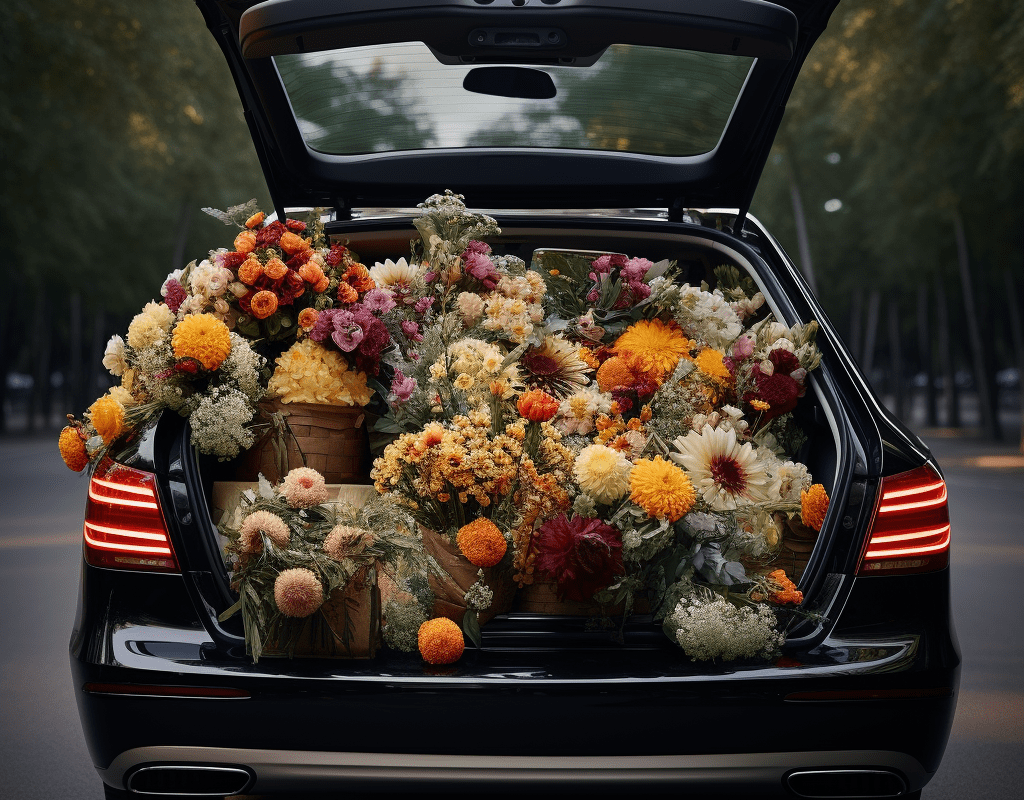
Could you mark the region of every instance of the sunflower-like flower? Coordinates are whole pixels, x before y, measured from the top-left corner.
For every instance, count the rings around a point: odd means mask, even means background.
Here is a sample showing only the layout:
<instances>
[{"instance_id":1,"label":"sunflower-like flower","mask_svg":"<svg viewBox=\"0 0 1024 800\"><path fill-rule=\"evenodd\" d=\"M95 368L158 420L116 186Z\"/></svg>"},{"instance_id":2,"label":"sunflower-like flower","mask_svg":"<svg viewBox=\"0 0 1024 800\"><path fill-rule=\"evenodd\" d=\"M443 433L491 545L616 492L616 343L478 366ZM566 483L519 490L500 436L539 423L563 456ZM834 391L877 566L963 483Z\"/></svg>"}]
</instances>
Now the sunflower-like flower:
<instances>
[{"instance_id":1,"label":"sunflower-like flower","mask_svg":"<svg viewBox=\"0 0 1024 800\"><path fill-rule=\"evenodd\" d=\"M633 369L647 373L660 379L673 370L680 360L688 357L693 344L683 333L680 327L673 322L666 323L658 319L639 321L628 328L616 341L614 345L615 352L624 358Z\"/></svg>"},{"instance_id":2,"label":"sunflower-like flower","mask_svg":"<svg viewBox=\"0 0 1024 800\"><path fill-rule=\"evenodd\" d=\"M530 349L520 358L519 363L526 372L525 380L530 386L544 390L557 398L562 399L588 383L587 373L592 369L580 356L580 348L568 341L561 335L547 336L539 346Z\"/></svg>"},{"instance_id":3,"label":"sunflower-like flower","mask_svg":"<svg viewBox=\"0 0 1024 800\"><path fill-rule=\"evenodd\" d=\"M323 587L318 577L310 570L303 568L293 568L282 571L277 577L274 586L274 598L278 608L284 616L296 618L305 618L316 612L323 604Z\"/></svg>"},{"instance_id":4,"label":"sunflower-like flower","mask_svg":"<svg viewBox=\"0 0 1024 800\"><path fill-rule=\"evenodd\" d=\"M595 444L584 448L576 458L573 469L574 475L582 490L599 503L610 504L620 499L630 490L630 475L633 465L623 452L600 444Z\"/></svg>"},{"instance_id":5,"label":"sunflower-like flower","mask_svg":"<svg viewBox=\"0 0 1024 800\"><path fill-rule=\"evenodd\" d=\"M463 654L465 645L462 631L456 623L446 617L439 617L425 621L420 627L417 636L419 650L422 657L428 664L439 665L451 664L459 660Z\"/></svg>"},{"instance_id":6,"label":"sunflower-like flower","mask_svg":"<svg viewBox=\"0 0 1024 800\"><path fill-rule=\"evenodd\" d=\"M244 553L252 553L259 552L263 546L262 536L265 535L279 547L286 547L290 540L290 531L286 522L277 515L265 510L257 510L247 516L240 525L239 550Z\"/></svg>"},{"instance_id":7,"label":"sunflower-like flower","mask_svg":"<svg viewBox=\"0 0 1024 800\"><path fill-rule=\"evenodd\" d=\"M95 401L89 409L87 414L95 430L102 438L106 445L115 439L123 432L125 411L121 403L108 394Z\"/></svg>"},{"instance_id":8,"label":"sunflower-like flower","mask_svg":"<svg viewBox=\"0 0 1024 800\"><path fill-rule=\"evenodd\" d=\"M491 520L481 517L464 526L458 531L456 542L463 555L476 567L492 567L499 563L506 553L507 547L506 539L498 528Z\"/></svg>"},{"instance_id":9,"label":"sunflower-like flower","mask_svg":"<svg viewBox=\"0 0 1024 800\"><path fill-rule=\"evenodd\" d=\"M62 430L59 437L58 446L63 460L70 469L76 472L80 472L87 466L89 461L84 442L77 428L69 425Z\"/></svg>"},{"instance_id":10,"label":"sunflower-like flower","mask_svg":"<svg viewBox=\"0 0 1024 800\"><path fill-rule=\"evenodd\" d=\"M822 484L813 484L810 488L801 492L801 518L804 523L815 530L820 532L829 504L829 498Z\"/></svg>"},{"instance_id":11,"label":"sunflower-like flower","mask_svg":"<svg viewBox=\"0 0 1024 800\"><path fill-rule=\"evenodd\" d=\"M208 370L216 370L231 352L231 343L230 332L226 324L210 314L195 314L185 317L173 330L172 345L176 358L191 358L197 360Z\"/></svg>"},{"instance_id":12,"label":"sunflower-like flower","mask_svg":"<svg viewBox=\"0 0 1024 800\"><path fill-rule=\"evenodd\" d=\"M298 467L290 471L285 477L280 487L280 493L293 508L310 508L326 502L328 495L324 477L320 473L313 469L305 467Z\"/></svg>"},{"instance_id":13,"label":"sunflower-like flower","mask_svg":"<svg viewBox=\"0 0 1024 800\"><path fill-rule=\"evenodd\" d=\"M777 493L777 482L772 479L758 453L749 442L739 444L735 429L714 428L706 424L700 432L693 431L675 440L674 445L678 452L670 454L672 459L683 467L703 499L715 511L735 510L739 505L769 502Z\"/></svg>"},{"instance_id":14,"label":"sunflower-like flower","mask_svg":"<svg viewBox=\"0 0 1024 800\"><path fill-rule=\"evenodd\" d=\"M630 475L631 500L651 516L657 518L665 518L674 523L684 516L693 506L696 498L693 486L685 473L678 467L658 455L653 460L641 459L635 463Z\"/></svg>"}]
</instances>

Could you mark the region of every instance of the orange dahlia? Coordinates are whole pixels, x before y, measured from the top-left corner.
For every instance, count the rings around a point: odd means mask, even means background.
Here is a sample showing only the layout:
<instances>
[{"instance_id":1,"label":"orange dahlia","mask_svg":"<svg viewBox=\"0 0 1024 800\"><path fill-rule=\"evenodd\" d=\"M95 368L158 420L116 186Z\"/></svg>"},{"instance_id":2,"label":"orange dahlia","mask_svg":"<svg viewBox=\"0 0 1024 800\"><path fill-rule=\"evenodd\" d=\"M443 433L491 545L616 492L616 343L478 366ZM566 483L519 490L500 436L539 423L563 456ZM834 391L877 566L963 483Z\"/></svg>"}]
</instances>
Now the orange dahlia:
<instances>
[{"instance_id":1,"label":"orange dahlia","mask_svg":"<svg viewBox=\"0 0 1024 800\"><path fill-rule=\"evenodd\" d=\"M423 659L429 664L440 665L451 664L459 660L464 651L465 646L462 631L454 621L444 617L439 617L423 622L418 631L418 648Z\"/></svg>"},{"instance_id":2,"label":"orange dahlia","mask_svg":"<svg viewBox=\"0 0 1024 800\"><path fill-rule=\"evenodd\" d=\"M239 233L234 240L234 245L236 252L243 253L251 253L255 248L256 244L257 234L251 230L246 230Z\"/></svg>"},{"instance_id":3,"label":"orange dahlia","mask_svg":"<svg viewBox=\"0 0 1024 800\"><path fill-rule=\"evenodd\" d=\"M521 416L531 422L545 422L553 418L557 412L560 404L557 399L540 389L526 391L517 401L517 408Z\"/></svg>"},{"instance_id":4,"label":"orange dahlia","mask_svg":"<svg viewBox=\"0 0 1024 800\"><path fill-rule=\"evenodd\" d=\"M507 542L496 525L491 520L481 517L462 527L458 532L456 540L459 548L465 557L475 566L487 568L494 566L500 562L507 550Z\"/></svg>"},{"instance_id":5,"label":"orange dahlia","mask_svg":"<svg viewBox=\"0 0 1024 800\"><path fill-rule=\"evenodd\" d=\"M822 484L814 484L809 489L801 491L801 516L803 523L817 531L820 531L829 505L829 498Z\"/></svg>"},{"instance_id":6,"label":"orange dahlia","mask_svg":"<svg viewBox=\"0 0 1024 800\"><path fill-rule=\"evenodd\" d=\"M89 409L87 413L92 424L105 443L109 443L122 433L124 421L124 406L108 394L95 401Z\"/></svg>"},{"instance_id":7,"label":"orange dahlia","mask_svg":"<svg viewBox=\"0 0 1024 800\"><path fill-rule=\"evenodd\" d=\"M76 472L81 472L87 465L89 461L84 442L77 428L69 425L62 430L59 437L58 445L62 459L69 468Z\"/></svg>"},{"instance_id":8,"label":"orange dahlia","mask_svg":"<svg viewBox=\"0 0 1024 800\"><path fill-rule=\"evenodd\" d=\"M278 305L278 298L274 292L266 290L261 290L252 296L250 303L252 314L259 319L265 319L277 311Z\"/></svg>"},{"instance_id":9,"label":"orange dahlia","mask_svg":"<svg viewBox=\"0 0 1024 800\"><path fill-rule=\"evenodd\" d=\"M693 506L696 498L695 490L685 472L670 461L666 461L659 455L652 460L646 459L637 460L630 474L630 499L652 517L668 519L674 523L684 516Z\"/></svg>"},{"instance_id":10,"label":"orange dahlia","mask_svg":"<svg viewBox=\"0 0 1024 800\"><path fill-rule=\"evenodd\" d=\"M196 314L187 316L175 327L172 339L172 347L177 358L192 358L199 361L207 371L217 369L231 352L230 332L225 323L210 314Z\"/></svg>"}]
</instances>

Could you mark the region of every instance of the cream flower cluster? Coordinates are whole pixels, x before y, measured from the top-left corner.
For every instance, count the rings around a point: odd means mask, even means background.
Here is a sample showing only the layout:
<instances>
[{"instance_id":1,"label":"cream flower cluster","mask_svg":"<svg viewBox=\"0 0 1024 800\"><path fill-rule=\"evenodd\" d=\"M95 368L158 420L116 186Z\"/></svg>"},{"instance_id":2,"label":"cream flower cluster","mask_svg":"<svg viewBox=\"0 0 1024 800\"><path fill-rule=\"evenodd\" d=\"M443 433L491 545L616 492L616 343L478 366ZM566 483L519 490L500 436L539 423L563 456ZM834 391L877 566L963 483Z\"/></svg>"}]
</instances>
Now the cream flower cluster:
<instances>
[{"instance_id":1,"label":"cream flower cluster","mask_svg":"<svg viewBox=\"0 0 1024 800\"><path fill-rule=\"evenodd\" d=\"M587 435L593 431L596 417L601 414L608 414L611 408L612 398L610 394L599 391L594 385L579 390L562 400L557 413L552 423L557 429L565 435Z\"/></svg>"},{"instance_id":2,"label":"cream flower cluster","mask_svg":"<svg viewBox=\"0 0 1024 800\"><path fill-rule=\"evenodd\" d=\"M268 386L268 395L279 397L285 403L304 402L308 403L342 405L365 405L369 402L370 394L364 373L350 370L347 362L341 354L309 339L305 339L295 343L275 361L277 366Z\"/></svg>"},{"instance_id":3,"label":"cream flower cluster","mask_svg":"<svg viewBox=\"0 0 1024 800\"><path fill-rule=\"evenodd\" d=\"M777 632L774 612L767 605L759 605L755 610L748 607L738 608L719 596L710 600L683 599L665 621L665 627L672 632L682 649L693 661L718 659L729 661L739 658L771 657L785 639Z\"/></svg>"},{"instance_id":4,"label":"cream flower cluster","mask_svg":"<svg viewBox=\"0 0 1024 800\"><path fill-rule=\"evenodd\" d=\"M473 405L483 402L490 394L490 382L497 380L507 386L510 392L522 383L516 365L500 369L505 356L497 345L473 338L466 338L458 341L449 348L450 361L447 370L441 361L431 366L431 375L436 381L448 374L456 388L466 392L469 403Z\"/></svg>"},{"instance_id":5,"label":"cream flower cluster","mask_svg":"<svg viewBox=\"0 0 1024 800\"><path fill-rule=\"evenodd\" d=\"M164 303L148 302L140 313L135 316L128 327L127 342L132 349L139 350L154 345L163 343L168 337L172 326L176 320L175 315Z\"/></svg>"},{"instance_id":6,"label":"cream flower cluster","mask_svg":"<svg viewBox=\"0 0 1024 800\"><path fill-rule=\"evenodd\" d=\"M506 276L499 281L494 291L484 300L484 318L482 324L487 331L497 332L518 344L527 340L533 332L535 325L541 322L544 317L542 303L546 288L542 276L531 270L525 276L513 278Z\"/></svg>"}]
</instances>

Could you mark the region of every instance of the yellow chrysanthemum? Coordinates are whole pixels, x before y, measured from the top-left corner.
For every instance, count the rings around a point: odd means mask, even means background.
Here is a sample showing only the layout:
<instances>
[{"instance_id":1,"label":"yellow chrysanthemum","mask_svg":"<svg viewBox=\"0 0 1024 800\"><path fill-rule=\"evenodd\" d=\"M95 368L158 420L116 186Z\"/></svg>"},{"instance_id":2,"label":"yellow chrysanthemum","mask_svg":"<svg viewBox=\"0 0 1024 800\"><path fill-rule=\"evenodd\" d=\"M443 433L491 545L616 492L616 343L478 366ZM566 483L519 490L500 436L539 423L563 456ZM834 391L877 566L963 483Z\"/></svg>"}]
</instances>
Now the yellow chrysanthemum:
<instances>
[{"instance_id":1,"label":"yellow chrysanthemum","mask_svg":"<svg viewBox=\"0 0 1024 800\"><path fill-rule=\"evenodd\" d=\"M672 522L677 521L691 509L696 499L695 491L689 479L681 469L660 456L655 456L654 460L642 459L636 462L630 474L631 501L647 512L650 517L667 518Z\"/></svg>"},{"instance_id":2,"label":"yellow chrysanthemum","mask_svg":"<svg viewBox=\"0 0 1024 800\"><path fill-rule=\"evenodd\" d=\"M108 394L100 398L92 404L88 410L87 415L96 431L102 438L105 443L109 443L122 433L123 429L125 411L123 406L115 399Z\"/></svg>"},{"instance_id":3,"label":"yellow chrysanthemum","mask_svg":"<svg viewBox=\"0 0 1024 800\"><path fill-rule=\"evenodd\" d=\"M72 426L66 426L60 433L58 445L62 458L67 466L75 472L81 472L87 465L89 461L84 442L76 428Z\"/></svg>"},{"instance_id":4,"label":"yellow chrysanthemum","mask_svg":"<svg viewBox=\"0 0 1024 800\"><path fill-rule=\"evenodd\" d=\"M172 338L172 346L176 358L192 358L198 360L206 370L214 370L227 358L231 350L230 332L226 324L210 314L194 314L186 317L175 327Z\"/></svg>"},{"instance_id":5,"label":"yellow chrysanthemum","mask_svg":"<svg viewBox=\"0 0 1024 800\"><path fill-rule=\"evenodd\" d=\"M424 622L420 627L418 633L418 646L421 656L427 663L437 665L451 664L457 661L463 653L465 645L462 631L454 621L444 617L439 617Z\"/></svg>"},{"instance_id":6,"label":"yellow chrysanthemum","mask_svg":"<svg viewBox=\"0 0 1024 800\"><path fill-rule=\"evenodd\" d=\"M648 321L642 320L629 327L615 342L614 348L634 369L662 377L674 369L681 359L689 356L689 351L693 344L675 323L665 323L658 319Z\"/></svg>"},{"instance_id":7,"label":"yellow chrysanthemum","mask_svg":"<svg viewBox=\"0 0 1024 800\"><path fill-rule=\"evenodd\" d=\"M813 484L810 488L801 492L801 517L804 524L820 532L829 504L829 498L822 484Z\"/></svg>"},{"instance_id":8,"label":"yellow chrysanthemum","mask_svg":"<svg viewBox=\"0 0 1024 800\"><path fill-rule=\"evenodd\" d=\"M127 342L130 347L137 350L163 342L175 319L175 314L163 303L148 302L141 313L135 316L129 326L127 334Z\"/></svg>"},{"instance_id":9,"label":"yellow chrysanthemum","mask_svg":"<svg viewBox=\"0 0 1024 800\"><path fill-rule=\"evenodd\" d=\"M695 366L706 376L723 385L731 383L733 379L732 375L724 363L724 353L711 348L706 348L699 353L694 360Z\"/></svg>"}]
</instances>

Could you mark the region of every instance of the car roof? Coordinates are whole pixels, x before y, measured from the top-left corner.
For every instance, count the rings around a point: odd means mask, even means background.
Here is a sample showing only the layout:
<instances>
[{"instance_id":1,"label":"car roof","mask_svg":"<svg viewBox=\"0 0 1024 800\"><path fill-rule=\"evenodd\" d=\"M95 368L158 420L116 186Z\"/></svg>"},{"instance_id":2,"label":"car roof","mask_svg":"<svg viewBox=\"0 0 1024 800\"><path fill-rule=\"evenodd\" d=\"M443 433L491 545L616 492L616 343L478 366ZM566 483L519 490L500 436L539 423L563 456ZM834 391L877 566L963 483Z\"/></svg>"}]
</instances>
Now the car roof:
<instances>
[{"instance_id":1,"label":"car roof","mask_svg":"<svg viewBox=\"0 0 1024 800\"><path fill-rule=\"evenodd\" d=\"M780 123L788 95L810 47L822 31L839 0L635 0L362 0L268 0L196 0L230 65L275 205L335 207L342 216L353 207L407 206L446 187L461 193L475 206L515 208L584 208L662 207L678 214L684 207L731 206L745 214ZM327 138L302 105L311 101L323 121L325 97L342 109L359 89L302 83L306 71L344 62L355 80L386 62L389 55L418 47L421 54L404 67L403 79L454 68L511 94L523 89L503 90L500 82L549 81L544 73L564 75L612 74L606 64L624 52L652 54L645 85L657 88L660 82L682 87L649 113L623 112L628 119L650 118L647 133L592 144L594 117L586 105L599 96L608 108L619 101L594 91L562 92L574 98L574 125L591 139L545 146L499 130L516 112L483 121L497 145L443 142L413 147L397 138L372 149L340 134L370 122L382 100L378 94L335 127L339 135ZM733 86L715 108L684 96L697 84L678 80L680 53L687 56L701 75L738 61L739 71L730 67ZM670 107L678 120L717 116L720 127L693 143L659 128L659 113ZM623 102L644 102L639 79L627 73L615 84ZM467 113L486 107L481 94L455 96L465 88L456 85L450 102ZM437 105L439 96L405 94L408 114ZM508 99L509 108L526 108L517 100ZM502 76L482 68L504 67Z\"/></svg>"}]
</instances>

